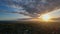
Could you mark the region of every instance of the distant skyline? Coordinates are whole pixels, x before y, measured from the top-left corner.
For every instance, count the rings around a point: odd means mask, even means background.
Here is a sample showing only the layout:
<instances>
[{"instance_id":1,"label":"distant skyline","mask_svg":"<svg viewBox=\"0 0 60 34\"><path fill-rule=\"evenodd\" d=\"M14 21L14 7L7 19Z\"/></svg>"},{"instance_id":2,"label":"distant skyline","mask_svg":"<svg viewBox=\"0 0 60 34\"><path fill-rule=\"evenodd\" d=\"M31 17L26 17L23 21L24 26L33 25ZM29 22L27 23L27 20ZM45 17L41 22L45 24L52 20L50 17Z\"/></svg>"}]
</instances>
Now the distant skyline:
<instances>
[{"instance_id":1,"label":"distant skyline","mask_svg":"<svg viewBox=\"0 0 60 34\"><path fill-rule=\"evenodd\" d=\"M44 14L45 12L48 12L48 13L46 13L47 14L52 11L53 13L51 13L49 15L53 17L57 17L57 18L60 17L60 9L59 10L57 9L57 11L53 12L57 6L58 9L60 5L59 4L60 4L60 2L59 2L60 0L51 1L49 0L48 2L47 0L39 0L39 1L38 0L34 0L33 1L31 0L31 1L28 1L28 0L25 1L22 1L22 0L0 0L0 20L16 20L16 19L21 19L21 18L29 18L32 17L35 18L35 17L37 18L38 17L40 16L40 14ZM14 13L15 11L16 13ZM48 10L48 11L45 10ZM56 5L58 5L56 6ZM48 11L50 11L48 12ZM9 12L11 12L9 13ZM56 1L56 2L55 2ZM52 10L53 10L53 11Z\"/></svg>"}]
</instances>

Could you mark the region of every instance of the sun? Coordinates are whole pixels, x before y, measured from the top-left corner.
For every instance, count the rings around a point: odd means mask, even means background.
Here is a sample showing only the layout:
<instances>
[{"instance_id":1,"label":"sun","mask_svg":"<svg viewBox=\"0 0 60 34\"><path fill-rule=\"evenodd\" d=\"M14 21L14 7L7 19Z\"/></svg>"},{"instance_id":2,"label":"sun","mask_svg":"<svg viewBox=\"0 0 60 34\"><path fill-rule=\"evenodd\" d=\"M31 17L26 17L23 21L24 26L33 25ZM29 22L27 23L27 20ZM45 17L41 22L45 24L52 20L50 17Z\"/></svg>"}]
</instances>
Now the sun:
<instances>
[{"instance_id":1,"label":"sun","mask_svg":"<svg viewBox=\"0 0 60 34\"><path fill-rule=\"evenodd\" d=\"M42 15L41 18L43 21L49 21L49 19L51 19L50 15L46 14L44 15Z\"/></svg>"}]
</instances>

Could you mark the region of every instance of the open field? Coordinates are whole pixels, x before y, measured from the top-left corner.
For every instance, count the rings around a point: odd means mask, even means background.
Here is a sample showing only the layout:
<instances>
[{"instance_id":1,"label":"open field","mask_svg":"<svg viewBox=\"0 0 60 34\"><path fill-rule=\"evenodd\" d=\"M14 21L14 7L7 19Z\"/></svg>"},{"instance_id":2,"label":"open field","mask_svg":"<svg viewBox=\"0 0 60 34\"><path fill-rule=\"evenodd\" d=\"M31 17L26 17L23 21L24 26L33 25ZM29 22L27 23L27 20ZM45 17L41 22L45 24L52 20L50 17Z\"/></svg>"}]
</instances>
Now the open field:
<instances>
[{"instance_id":1,"label":"open field","mask_svg":"<svg viewBox=\"0 0 60 34\"><path fill-rule=\"evenodd\" d=\"M29 21L0 21L0 34L60 34L60 22L41 22L35 21L37 22Z\"/></svg>"}]
</instances>

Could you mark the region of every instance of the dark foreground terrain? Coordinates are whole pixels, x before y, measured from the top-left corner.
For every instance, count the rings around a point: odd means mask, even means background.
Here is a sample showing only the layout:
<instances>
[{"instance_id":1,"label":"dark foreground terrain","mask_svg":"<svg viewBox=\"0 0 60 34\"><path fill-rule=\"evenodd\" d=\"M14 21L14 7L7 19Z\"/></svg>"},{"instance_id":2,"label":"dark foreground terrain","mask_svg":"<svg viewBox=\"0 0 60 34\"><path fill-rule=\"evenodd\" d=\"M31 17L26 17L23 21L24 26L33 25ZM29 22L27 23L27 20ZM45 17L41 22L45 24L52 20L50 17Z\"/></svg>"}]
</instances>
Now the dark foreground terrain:
<instances>
[{"instance_id":1,"label":"dark foreground terrain","mask_svg":"<svg viewBox=\"0 0 60 34\"><path fill-rule=\"evenodd\" d=\"M0 34L60 34L60 22L40 22L36 21L38 22L26 21L27 22L23 21L0 21Z\"/></svg>"}]
</instances>

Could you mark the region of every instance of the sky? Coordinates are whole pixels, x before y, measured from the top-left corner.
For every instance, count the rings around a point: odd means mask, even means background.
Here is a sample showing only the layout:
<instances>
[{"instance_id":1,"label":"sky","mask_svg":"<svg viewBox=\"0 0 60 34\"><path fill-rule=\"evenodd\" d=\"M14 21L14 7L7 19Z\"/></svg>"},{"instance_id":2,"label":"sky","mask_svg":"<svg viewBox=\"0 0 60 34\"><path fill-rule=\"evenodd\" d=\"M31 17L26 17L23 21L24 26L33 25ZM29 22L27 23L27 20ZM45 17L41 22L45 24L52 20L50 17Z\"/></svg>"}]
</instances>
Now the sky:
<instances>
[{"instance_id":1,"label":"sky","mask_svg":"<svg viewBox=\"0 0 60 34\"><path fill-rule=\"evenodd\" d=\"M51 14L48 14L54 17L60 17L60 0L32 0L34 1L30 0L0 0L0 20L14 20L24 18L30 18L31 17L36 18L40 16L42 15L40 14L44 14L47 13L45 14L49 13Z\"/></svg>"}]
</instances>

